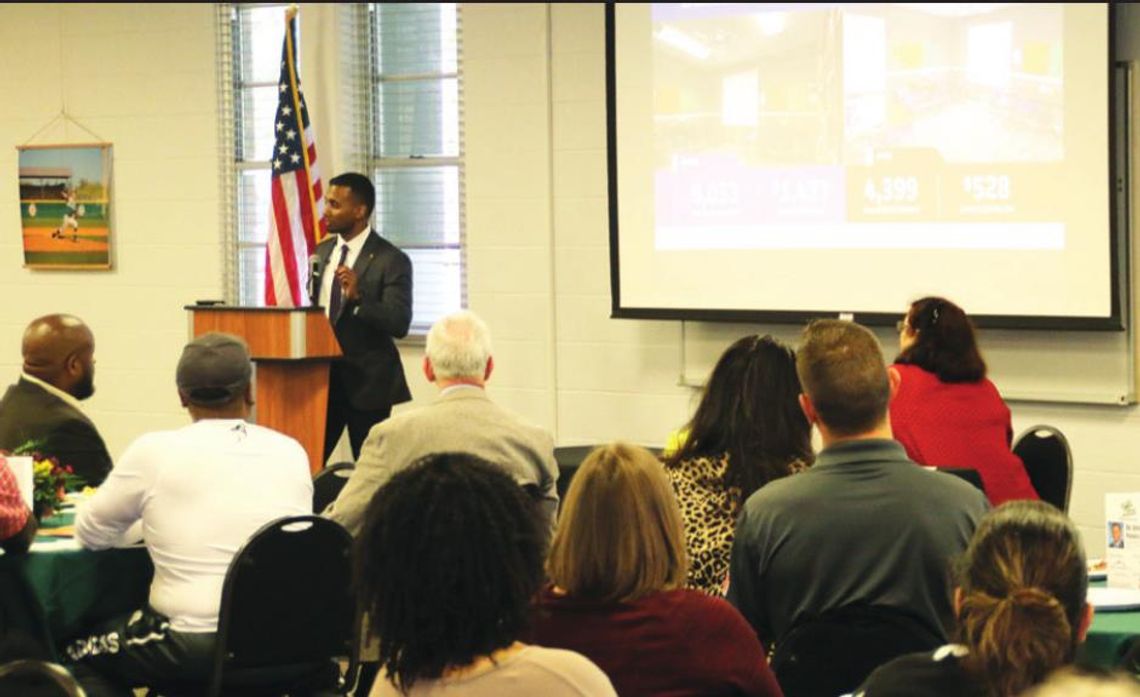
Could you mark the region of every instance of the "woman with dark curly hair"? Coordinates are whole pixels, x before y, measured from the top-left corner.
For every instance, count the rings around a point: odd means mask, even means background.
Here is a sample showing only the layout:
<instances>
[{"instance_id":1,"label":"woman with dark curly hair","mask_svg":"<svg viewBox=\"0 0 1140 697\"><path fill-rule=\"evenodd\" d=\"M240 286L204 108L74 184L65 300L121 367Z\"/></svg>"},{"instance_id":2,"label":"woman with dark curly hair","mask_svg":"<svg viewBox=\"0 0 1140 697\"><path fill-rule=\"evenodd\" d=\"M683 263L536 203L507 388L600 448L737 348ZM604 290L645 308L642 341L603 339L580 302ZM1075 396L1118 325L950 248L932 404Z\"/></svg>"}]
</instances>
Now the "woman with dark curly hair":
<instances>
[{"instance_id":1,"label":"woman with dark curly hair","mask_svg":"<svg viewBox=\"0 0 1140 697\"><path fill-rule=\"evenodd\" d=\"M528 620L531 599L541 585L546 533L535 502L500 468L470 455L451 453L430 456L394 476L372 498L357 545L357 588L361 606L370 614L370 631L378 640L382 673L370 693L371 697L430 695L579 697L616 695L606 676L586 658L573 652L525 645L517 640Z\"/></svg>"},{"instance_id":2,"label":"woman with dark curly hair","mask_svg":"<svg viewBox=\"0 0 1140 697\"><path fill-rule=\"evenodd\" d=\"M530 635L535 643L581 652L605 671L622 697L718 697L783 697L755 632L729 602L683 587L687 564L680 512L661 464L644 448L619 443L595 449L584 461L570 483L546 568L552 583L541 595Z\"/></svg>"},{"instance_id":3,"label":"woman with dark curly hair","mask_svg":"<svg viewBox=\"0 0 1140 697\"><path fill-rule=\"evenodd\" d=\"M684 517L687 548L691 562L686 585L713 595L723 596L735 524L742 505L750 495L770 481L806 469L814 460L811 444L811 428L799 405L800 384L796 372L794 351L771 336L750 336L737 340L721 356L708 379L699 406L688 425L683 444L666 458L666 471L674 487Z\"/></svg>"},{"instance_id":4,"label":"woman with dark curly hair","mask_svg":"<svg viewBox=\"0 0 1140 697\"><path fill-rule=\"evenodd\" d=\"M1079 643L1083 641L1093 618L1093 609L1086 601L1088 578L1079 532L1065 514L1041 501L1013 501L1000 506L983 518L958 566L955 596L958 642L929 653L910 654L894 660L874 671L855 697L1012 697L1043 681L1053 671L1073 662Z\"/></svg>"},{"instance_id":5,"label":"woman with dark curly hair","mask_svg":"<svg viewBox=\"0 0 1140 697\"><path fill-rule=\"evenodd\" d=\"M894 366L901 379L897 393L890 404L890 420L894 437L903 445L911 459L923 465L977 469L986 494L993 505L1009 500L1039 498L1028 477L1023 463L1011 450L1012 433L1011 414L993 383L986 378L986 365L978 349L973 326L963 310L948 300L938 297L925 297L913 302L905 318L898 323L900 350Z\"/></svg>"}]
</instances>

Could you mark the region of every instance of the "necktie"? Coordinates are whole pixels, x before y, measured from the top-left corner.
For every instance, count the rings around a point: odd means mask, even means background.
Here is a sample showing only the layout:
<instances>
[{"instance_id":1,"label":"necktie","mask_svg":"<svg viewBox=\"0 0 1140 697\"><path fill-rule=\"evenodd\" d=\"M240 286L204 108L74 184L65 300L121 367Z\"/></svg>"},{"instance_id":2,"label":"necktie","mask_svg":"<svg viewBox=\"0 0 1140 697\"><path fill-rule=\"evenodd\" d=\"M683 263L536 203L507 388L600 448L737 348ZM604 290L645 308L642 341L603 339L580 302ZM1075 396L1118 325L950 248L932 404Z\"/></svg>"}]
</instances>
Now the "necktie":
<instances>
[{"instance_id":1,"label":"necktie","mask_svg":"<svg viewBox=\"0 0 1140 697\"><path fill-rule=\"evenodd\" d=\"M342 290L341 285L334 276L331 290L329 308L329 317L334 323L337 319L342 305ZM345 264L348 251L347 245L341 245L340 250L341 252L338 263L331 269L334 274L336 269ZM326 268L325 272L328 273L330 269Z\"/></svg>"}]
</instances>

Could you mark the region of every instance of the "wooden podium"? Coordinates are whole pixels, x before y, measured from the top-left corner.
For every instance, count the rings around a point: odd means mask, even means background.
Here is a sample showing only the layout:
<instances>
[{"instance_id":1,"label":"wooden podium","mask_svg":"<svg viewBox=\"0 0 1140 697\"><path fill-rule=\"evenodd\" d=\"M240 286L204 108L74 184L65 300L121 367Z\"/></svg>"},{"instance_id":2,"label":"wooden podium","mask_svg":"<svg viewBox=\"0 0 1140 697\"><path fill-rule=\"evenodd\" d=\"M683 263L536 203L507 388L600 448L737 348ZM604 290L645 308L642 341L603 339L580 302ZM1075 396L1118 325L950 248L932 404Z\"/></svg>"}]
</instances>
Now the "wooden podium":
<instances>
[{"instance_id":1,"label":"wooden podium","mask_svg":"<svg viewBox=\"0 0 1140 697\"><path fill-rule=\"evenodd\" d=\"M193 305L185 307L190 313L190 338L213 331L230 333L242 337L248 344L255 367L255 400L254 415L256 423L286 434L299 441L309 455L311 471L315 474L324 467L324 445L330 362L343 354L322 308L273 308Z\"/></svg>"}]
</instances>

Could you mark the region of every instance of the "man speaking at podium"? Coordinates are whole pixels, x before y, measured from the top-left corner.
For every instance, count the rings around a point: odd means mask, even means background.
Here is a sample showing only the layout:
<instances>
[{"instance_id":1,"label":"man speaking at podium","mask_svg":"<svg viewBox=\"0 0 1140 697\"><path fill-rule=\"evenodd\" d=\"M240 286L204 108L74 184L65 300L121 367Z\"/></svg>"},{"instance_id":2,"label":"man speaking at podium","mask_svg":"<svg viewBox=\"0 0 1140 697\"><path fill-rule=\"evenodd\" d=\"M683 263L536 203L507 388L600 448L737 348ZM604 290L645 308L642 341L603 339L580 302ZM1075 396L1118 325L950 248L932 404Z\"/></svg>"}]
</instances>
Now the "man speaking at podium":
<instances>
[{"instance_id":1,"label":"man speaking at podium","mask_svg":"<svg viewBox=\"0 0 1140 697\"><path fill-rule=\"evenodd\" d=\"M324 308L345 356L331 364L324 453L326 462L347 425L354 460L359 456L360 448L372 426L389 417L393 405L411 399L394 338L406 337L412 317L412 267L407 255L372 230L369 223L375 203L375 188L367 177L358 173L345 173L332 178L325 199L324 215L329 235L317 245L313 284L314 302Z\"/></svg>"}]
</instances>

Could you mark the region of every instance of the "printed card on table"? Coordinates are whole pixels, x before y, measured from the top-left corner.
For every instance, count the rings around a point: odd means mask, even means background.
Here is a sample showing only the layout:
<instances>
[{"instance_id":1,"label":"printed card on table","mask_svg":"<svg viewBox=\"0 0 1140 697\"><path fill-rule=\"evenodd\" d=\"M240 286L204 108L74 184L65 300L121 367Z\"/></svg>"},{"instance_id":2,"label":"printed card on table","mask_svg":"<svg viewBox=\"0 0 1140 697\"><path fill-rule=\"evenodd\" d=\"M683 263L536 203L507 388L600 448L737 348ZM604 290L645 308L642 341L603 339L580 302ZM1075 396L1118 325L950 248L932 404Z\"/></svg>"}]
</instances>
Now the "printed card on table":
<instances>
[{"instance_id":1,"label":"printed card on table","mask_svg":"<svg viewBox=\"0 0 1140 697\"><path fill-rule=\"evenodd\" d=\"M1105 538L1106 542L1105 559L1107 563L1107 583L1108 587L1127 588L1140 588L1140 492L1130 493L1107 494L1105 498L1106 506Z\"/></svg>"}]
</instances>

